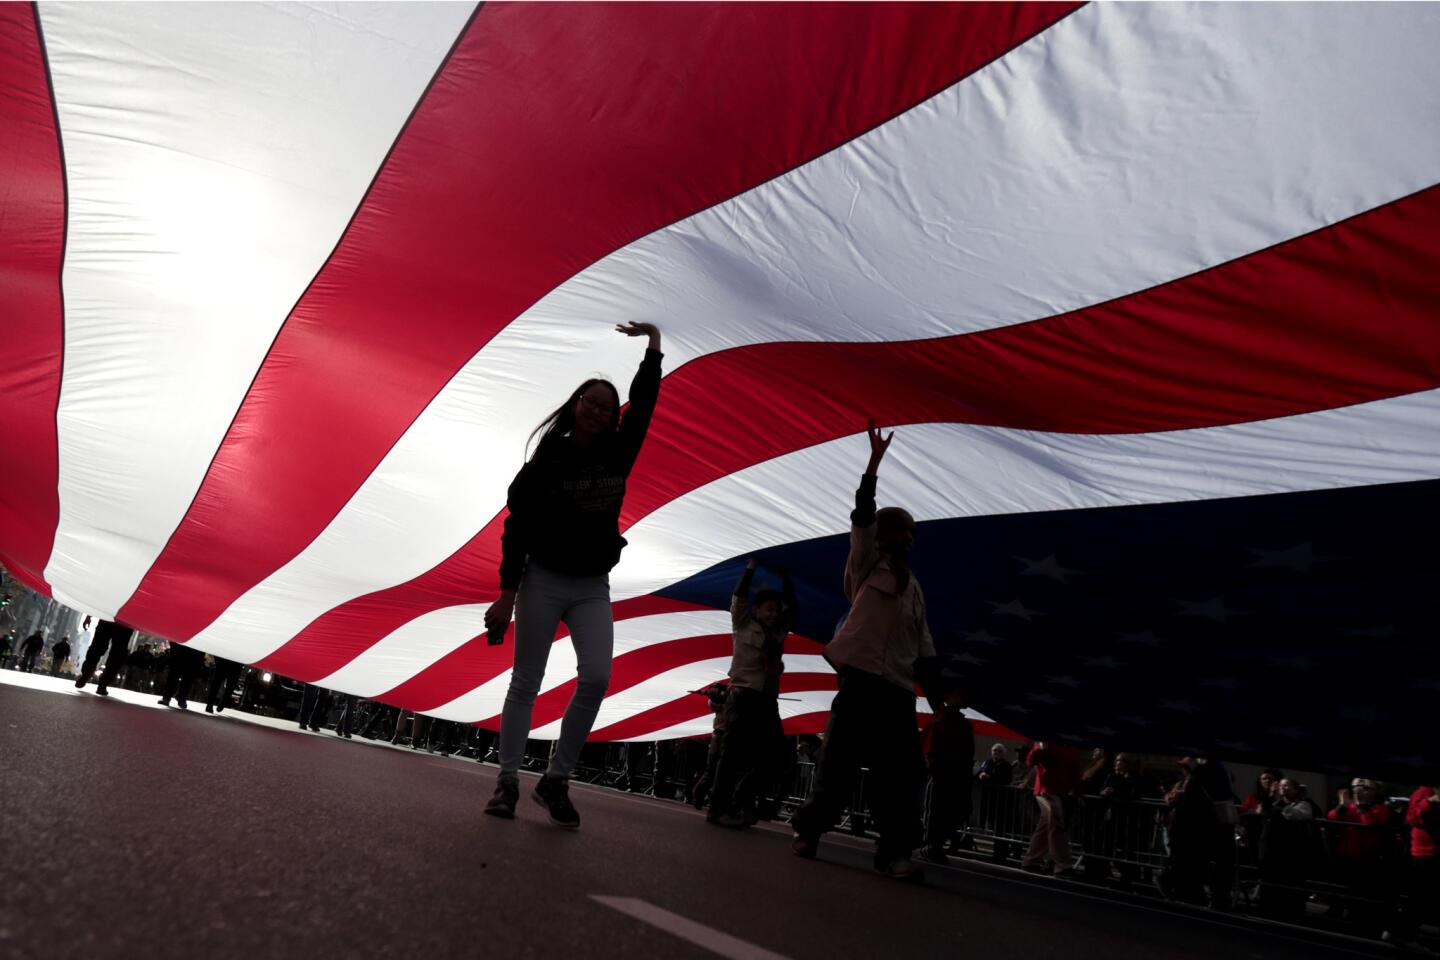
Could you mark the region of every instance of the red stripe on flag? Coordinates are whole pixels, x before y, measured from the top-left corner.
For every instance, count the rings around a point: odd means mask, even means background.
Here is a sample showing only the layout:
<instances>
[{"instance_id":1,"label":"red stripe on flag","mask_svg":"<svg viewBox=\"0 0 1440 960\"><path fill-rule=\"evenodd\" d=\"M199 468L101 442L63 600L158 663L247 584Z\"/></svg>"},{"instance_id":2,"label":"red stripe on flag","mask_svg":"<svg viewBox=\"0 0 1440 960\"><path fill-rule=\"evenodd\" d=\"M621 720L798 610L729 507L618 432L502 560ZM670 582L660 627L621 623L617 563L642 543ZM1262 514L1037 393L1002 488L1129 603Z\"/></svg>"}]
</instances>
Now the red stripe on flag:
<instances>
[{"instance_id":1,"label":"red stripe on flag","mask_svg":"<svg viewBox=\"0 0 1440 960\"><path fill-rule=\"evenodd\" d=\"M50 592L43 575L51 553L58 516L58 453L56 415L63 366L64 314L61 280L66 226L66 189L62 152L35 5L25 3L0 3L0 186L0 297L3 301L3 360L0 364L0 396L4 402L4 435L0 453L0 563L33 589Z\"/></svg>"},{"instance_id":2,"label":"red stripe on flag","mask_svg":"<svg viewBox=\"0 0 1440 960\"><path fill-rule=\"evenodd\" d=\"M628 486L622 523L628 527L662 505L726 474L786 453L853 433L871 416L886 424L957 421L1066 432L1133 432L1226 424L1319 410L1426 389L1440 384L1440 326L1432 322L1440 248L1429 240L1440 230L1440 188L1434 188L1208 271L1097 306L1036 322L963 336L907 343L758 345L700 358L666 377L650 434ZM411 582L348 603L320 617L283 649L291 669L303 671L323 650L326 674L411 618L464 597L495 596L502 514L450 558ZM445 702L457 695L452 661L422 671L404 686L415 702ZM731 414L738 396L746 408L785 410L760 432Z\"/></svg>"},{"instance_id":3,"label":"red stripe on flag","mask_svg":"<svg viewBox=\"0 0 1440 960\"><path fill-rule=\"evenodd\" d=\"M702 661L732 656L734 639L732 634L680 638L651 645L622 654L613 660L610 683L605 696L611 697L666 671ZM570 680L536 697L532 716L532 730L560 720L575 690L576 680ZM793 636L786 642L786 653L790 655L820 655L823 651L823 645L806 638ZM482 721L482 726L498 727L499 714Z\"/></svg>"},{"instance_id":4,"label":"red stripe on flag","mask_svg":"<svg viewBox=\"0 0 1440 960\"><path fill-rule=\"evenodd\" d=\"M287 319L217 454L188 514L119 616L166 637L188 639L319 535L440 389L496 333L565 279L634 240L798 166L922 101L1053 23L1074 4L978 5L564 5L520 4L487 6L473 22L398 141L335 252Z\"/></svg>"},{"instance_id":5,"label":"red stripe on flag","mask_svg":"<svg viewBox=\"0 0 1440 960\"><path fill-rule=\"evenodd\" d=\"M706 698L687 695L636 714L592 732L589 741L596 742L641 738L710 713ZM837 690L837 676L833 673L801 673L786 673L781 680L781 695L788 693Z\"/></svg>"}]
</instances>

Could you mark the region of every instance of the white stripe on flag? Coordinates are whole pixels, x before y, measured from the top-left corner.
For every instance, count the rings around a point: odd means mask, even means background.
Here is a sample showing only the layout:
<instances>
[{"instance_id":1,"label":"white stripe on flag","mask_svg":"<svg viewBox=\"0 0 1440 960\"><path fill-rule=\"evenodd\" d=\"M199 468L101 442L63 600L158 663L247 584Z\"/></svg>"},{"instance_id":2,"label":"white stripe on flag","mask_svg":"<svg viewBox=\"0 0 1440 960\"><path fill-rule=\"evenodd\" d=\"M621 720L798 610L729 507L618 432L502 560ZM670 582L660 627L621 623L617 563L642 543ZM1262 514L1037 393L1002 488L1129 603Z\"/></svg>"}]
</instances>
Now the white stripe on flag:
<instances>
[{"instance_id":1,"label":"white stripe on flag","mask_svg":"<svg viewBox=\"0 0 1440 960\"><path fill-rule=\"evenodd\" d=\"M130 597L187 509L278 328L337 240L404 121L469 15L474 4L356 4L337 9L254 4L56 4L41 9L67 167L69 218L64 283L66 313L64 370L58 415L60 516L46 576L57 599L83 610L111 616Z\"/></svg>"}]
</instances>

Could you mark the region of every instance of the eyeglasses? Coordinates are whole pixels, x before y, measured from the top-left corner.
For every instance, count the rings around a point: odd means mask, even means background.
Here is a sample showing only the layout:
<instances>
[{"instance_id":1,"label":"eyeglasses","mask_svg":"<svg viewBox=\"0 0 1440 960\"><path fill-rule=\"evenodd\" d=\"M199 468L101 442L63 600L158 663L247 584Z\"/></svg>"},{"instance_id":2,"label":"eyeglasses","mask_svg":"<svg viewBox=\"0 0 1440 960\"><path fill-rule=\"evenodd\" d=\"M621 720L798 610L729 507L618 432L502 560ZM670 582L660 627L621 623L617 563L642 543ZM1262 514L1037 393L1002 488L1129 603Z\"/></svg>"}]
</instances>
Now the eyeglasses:
<instances>
[{"instance_id":1,"label":"eyeglasses","mask_svg":"<svg viewBox=\"0 0 1440 960\"><path fill-rule=\"evenodd\" d=\"M581 395L579 398L580 402L589 410L596 413L604 415L608 415L612 413L614 409L613 405L596 399L588 395Z\"/></svg>"}]
</instances>

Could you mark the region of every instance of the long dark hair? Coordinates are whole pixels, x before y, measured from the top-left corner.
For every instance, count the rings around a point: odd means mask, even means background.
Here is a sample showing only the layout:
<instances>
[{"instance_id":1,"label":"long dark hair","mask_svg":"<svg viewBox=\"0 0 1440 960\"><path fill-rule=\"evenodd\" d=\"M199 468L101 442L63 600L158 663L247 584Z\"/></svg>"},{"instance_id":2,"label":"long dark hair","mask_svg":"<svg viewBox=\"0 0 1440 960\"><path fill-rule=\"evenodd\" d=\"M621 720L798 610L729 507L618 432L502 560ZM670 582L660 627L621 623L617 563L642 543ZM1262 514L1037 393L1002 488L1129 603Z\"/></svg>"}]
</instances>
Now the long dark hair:
<instances>
[{"instance_id":1,"label":"long dark hair","mask_svg":"<svg viewBox=\"0 0 1440 960\"><path fill-rule=\"evenodd\" d=\"M609 389L614 399L608 432L613 434L618 428L620 413L620 402L617 388L608 379L592 378L581 383L572 393L568 399L542 421L532 432L527 441L527 459L538 453L552 441L568 435L575 428L575 408L582 395L593 386L602 385ZM532 453L531 448L538 434L539 440Z\"/></svg>"}]
</instances>

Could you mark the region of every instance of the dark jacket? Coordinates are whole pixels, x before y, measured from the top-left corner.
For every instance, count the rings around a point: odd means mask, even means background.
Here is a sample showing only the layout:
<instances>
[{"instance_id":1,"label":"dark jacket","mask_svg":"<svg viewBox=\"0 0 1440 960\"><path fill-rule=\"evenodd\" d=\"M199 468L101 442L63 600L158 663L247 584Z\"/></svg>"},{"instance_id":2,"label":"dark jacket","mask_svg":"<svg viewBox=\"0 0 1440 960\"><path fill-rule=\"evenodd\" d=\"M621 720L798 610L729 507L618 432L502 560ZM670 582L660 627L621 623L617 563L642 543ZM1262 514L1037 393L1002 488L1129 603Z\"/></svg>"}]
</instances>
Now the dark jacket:
<instances>
[{"instance_id":1,"label":"dark jacket","mask_svg":"<svg viewBox=\"0 0 1440 960\"><path fill-rule=\"evenodd\" d=\"M646 436L658 396L662 353L648 349L630 386L629 402L616 432L584 450L563 436L542 441L531 460L525 464L509 486L507 506L509 513L504 525L500 579L502 589L517 589L529 558L558 573L579 576L606 574L616 565L626 542L619 532L619 519L628 477Z\"/></svg>"},{"instance_id":2,"label":"dark jacket","mask_svg":"<svg viewBox=\"0 0 1440 960\"><path fill-rule=\"evenodd\" d=\"M997 787L1008 786L1011 782L1013 774L1013 765L1009 760L994 761L988 757L975 767L974 773L977 780L984 787ZM979 776L982 772L989 774L989 778L983 781L979 781Z\"/></svg>"}]
</instances>

